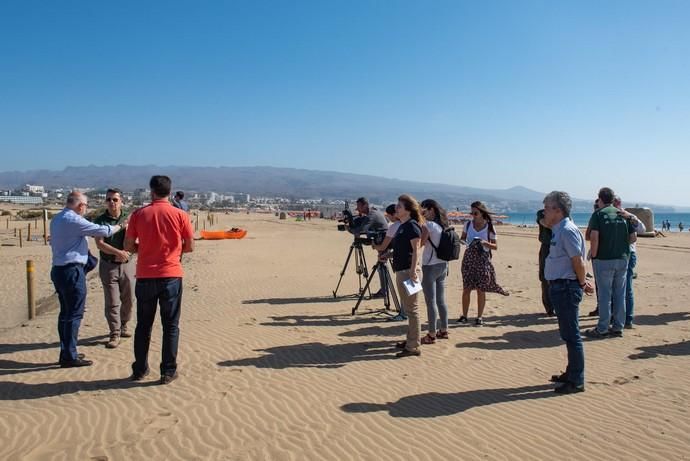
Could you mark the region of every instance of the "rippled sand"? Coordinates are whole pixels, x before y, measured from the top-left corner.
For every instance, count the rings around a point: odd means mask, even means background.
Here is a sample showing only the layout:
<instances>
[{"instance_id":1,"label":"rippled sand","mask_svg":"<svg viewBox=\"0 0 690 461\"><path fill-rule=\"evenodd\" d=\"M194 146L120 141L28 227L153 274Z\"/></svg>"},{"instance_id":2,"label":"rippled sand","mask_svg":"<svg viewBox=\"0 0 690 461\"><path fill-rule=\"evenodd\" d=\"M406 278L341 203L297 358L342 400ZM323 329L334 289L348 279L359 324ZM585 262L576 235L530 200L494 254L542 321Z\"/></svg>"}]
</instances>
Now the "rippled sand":
<instances>
[{"instance_id":1,"label":"rippled sand","mask_svg":"<svg viewBox=\"0 0 690 461\"><path fill-rule=\"evenodd\" d=\"M128 382L132 357L131 338L114 350L104 349L107 327L102 312L102 292L98 279L91 279L87 313L81 331L81 351L96 362L92 368L60 369L55 364L58 355L55 311L23 326L0 332L0 459L232 459L320 460L403 459L687 459L690 447L690 312L690 235L641 241L636 285L637 327L622 338L586 343L587 389L584 394L556 397L547 379L565 366L565 348L558 337L556 320L543 317L537 275L537 242L535 230L499 227L499 250L494 257L499 283L511 292L511 297L488 295L485 327L451 325L450 339L424 347L420 358L395 359L393 345L405 332L404 324L382 322L381 301L365 301L358 316L349 315L355 299L331 297L351 241L347 234L337 232L333 222L316 220L304 223L267 216L221 215L218 227L246 227L250 234L242 241L198 241L196 253L184 257L186 271L179 357L180 379L167 386L157 386L161 325L156 323L150 355L153 374L142 383ZM0 253L3 268L2 295L23 291L22 280L7 282L25 258L17 249L3 247ZM460 278L458 262L452 264L448 292L453 320L459 313ZM352 294L358 287L353 267L349 267L339 293ZM45 247L34 247L44 286L49 262ZM594 308L594 298L584 300L582 315ZM592 326L595 320L582 317L583 326Z\"/></svg>"}]
</instances>

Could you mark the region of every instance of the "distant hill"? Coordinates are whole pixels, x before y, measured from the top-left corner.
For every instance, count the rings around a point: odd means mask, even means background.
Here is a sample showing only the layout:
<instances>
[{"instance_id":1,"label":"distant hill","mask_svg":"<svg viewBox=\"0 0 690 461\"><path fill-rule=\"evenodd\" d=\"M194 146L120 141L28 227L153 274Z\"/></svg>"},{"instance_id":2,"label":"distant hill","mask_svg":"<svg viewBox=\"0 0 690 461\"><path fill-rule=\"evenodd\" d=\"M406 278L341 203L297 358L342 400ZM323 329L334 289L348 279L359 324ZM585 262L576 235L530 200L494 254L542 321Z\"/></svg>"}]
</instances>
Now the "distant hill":
<instances>
[{"instance_id":1,"label":"distant hill","mask_svg":"<svg viewBox=\"0 0 690 461\"><path fill-rule=\"evenodd\" d=\"M0 188L13 189L28 184L43 185L50 189L79 187L102 188L113 186L129 191L139 188L146 188L150 177L155 174L166 174L172 178L174 188L189 191L214 191L220 193L240 192L254 195L296 198L351 199L366 195L373 203L389 203L402 193L409 193L419 198L434 198L450 209L457 207L465 210L473 200L482 200L488 202L498 211L530 211L540 208L544 193L518 186L508 189L484 189L450 185L418 182L364 175L324 171L268 167L214 167L117 165L113 166L98 166L68 167L61 171L43 170L0 172ZM576 209L590 210L589 201L575 201Z\"/></svg>"}]
</instances>

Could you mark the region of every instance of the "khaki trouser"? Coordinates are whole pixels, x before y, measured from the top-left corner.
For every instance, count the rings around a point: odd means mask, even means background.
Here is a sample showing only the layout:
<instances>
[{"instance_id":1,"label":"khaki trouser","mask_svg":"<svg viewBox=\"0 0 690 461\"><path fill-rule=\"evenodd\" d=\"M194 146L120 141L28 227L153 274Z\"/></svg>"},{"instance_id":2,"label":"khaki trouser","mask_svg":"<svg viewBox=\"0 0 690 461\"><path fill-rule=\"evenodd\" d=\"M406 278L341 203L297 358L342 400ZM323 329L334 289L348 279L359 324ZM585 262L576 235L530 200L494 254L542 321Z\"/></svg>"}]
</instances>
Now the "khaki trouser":
<instances>
[{"instance_id":1,"label":"khaki trouser","mask_svg":"<svg viewBox=\"0 0 690 461\"><path fill-rule=\"evenodd\" d=\"M131 259L126 263L118 264L107 261L101 258L99 266L99 273L103 287L105 302L105 317L108 323L111 335L119 335L122 328L126 327L131 318L132 313L134 289L134 279L136 262Z\"/></svg>"},{"instance_id":2,"label":"khaki trouser","mask_svg":"<svg viewBox=\"0 0 690 461\"><path fill-rule=\"evenodd\" d=\"M420 338L421 334L421 324L419 312L418 300L419 292L409 296L402 282L410 278L410 270L403 270L396 272L396 284L402 307L408 319L408 329L406 341L406 350L415 351L421 346ZM417 268L418 277L421 281L421 273Z\"/></svg>"}]
</instances>

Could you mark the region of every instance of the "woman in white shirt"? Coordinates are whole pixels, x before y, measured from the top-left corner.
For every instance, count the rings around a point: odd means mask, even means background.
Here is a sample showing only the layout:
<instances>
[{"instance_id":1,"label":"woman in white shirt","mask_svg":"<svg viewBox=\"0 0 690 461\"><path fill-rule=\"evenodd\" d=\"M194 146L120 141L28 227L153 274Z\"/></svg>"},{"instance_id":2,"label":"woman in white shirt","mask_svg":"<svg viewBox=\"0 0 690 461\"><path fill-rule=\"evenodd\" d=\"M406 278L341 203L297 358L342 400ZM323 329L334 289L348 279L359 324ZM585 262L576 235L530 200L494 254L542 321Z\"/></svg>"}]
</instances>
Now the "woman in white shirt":
<instances>
[{"instance_id":1,"label":"woman in white shirt","mask_svg":"<svg viewBox=\"0 0 690 461\"><path fill-rule=\"evenodd\" d=\"M491 250L497 250L496 235L492 221L491 214L484 204L478 200L471 204L472 220L465 225L461 239L466 241L468 246L463 258L461 268L463 280L462 307L462 314L458 320L459 323L467 323L467 317L469 309L471 291L476 290L477 294L478 314L475 324L479 326L483 325L483 315L486 299L485 292L493 292L508 296L507 292L497 284L495 270L491 261Z\"/></svg>"},{"instance_id":2,"label":"woman in white shirt","mask_svg":"<svg viewBox=\"0 0 690 461\"><path fill-rule=\"evenodd\" d=\"M448 339L448 311L445 299L446 278L448 273L448 262L437 258L436 250L440 243L442 231L449 226L446 212L435 200L427 199L421 202L422 213L425 219L426 230L423 234L421 243L424 247L422 257L422 286L427 307L428 319L428 334L420 340L422 344L433 344L438 339Z\"/></svg>"}]
</instances>

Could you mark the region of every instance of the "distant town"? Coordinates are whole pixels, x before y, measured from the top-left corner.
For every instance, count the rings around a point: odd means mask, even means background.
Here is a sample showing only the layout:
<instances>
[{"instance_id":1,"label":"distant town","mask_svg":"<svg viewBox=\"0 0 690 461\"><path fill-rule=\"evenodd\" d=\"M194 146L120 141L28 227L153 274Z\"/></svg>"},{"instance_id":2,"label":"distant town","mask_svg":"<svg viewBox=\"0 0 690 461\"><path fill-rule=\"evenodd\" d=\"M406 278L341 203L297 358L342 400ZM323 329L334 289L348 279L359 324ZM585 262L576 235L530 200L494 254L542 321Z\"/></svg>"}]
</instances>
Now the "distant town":
<instances>
[{"instance_id":1,"label":"distant town","mask_svg":"<svg viewBox=\"0 0 690 461\"><path fill-rule=\"evenodd\" d=\"M290 211L307 211L317 212L326 217L331 217L342 211L346 204L346 200L300 199L292 199L284 197L251 196L247 193L226 193L191 191L184 191L185 199L192 209L267 212ZM94 206L104 206L106 194L106 189L87 188L65 188L49 189L42 185L26 184L22 188L13 190L0 190L0 202L39 207L63 205L64 198L70 191L75 190L82 192L87 195ZM150 190L140 188L132 191L123 191L123 197L126 205L140 206L150 202Z\"/></svg>"}]
</instances>

